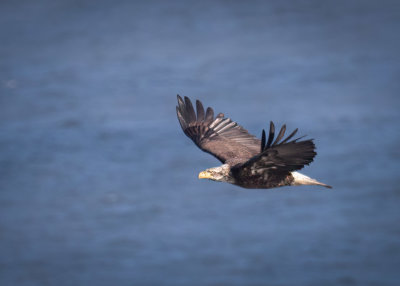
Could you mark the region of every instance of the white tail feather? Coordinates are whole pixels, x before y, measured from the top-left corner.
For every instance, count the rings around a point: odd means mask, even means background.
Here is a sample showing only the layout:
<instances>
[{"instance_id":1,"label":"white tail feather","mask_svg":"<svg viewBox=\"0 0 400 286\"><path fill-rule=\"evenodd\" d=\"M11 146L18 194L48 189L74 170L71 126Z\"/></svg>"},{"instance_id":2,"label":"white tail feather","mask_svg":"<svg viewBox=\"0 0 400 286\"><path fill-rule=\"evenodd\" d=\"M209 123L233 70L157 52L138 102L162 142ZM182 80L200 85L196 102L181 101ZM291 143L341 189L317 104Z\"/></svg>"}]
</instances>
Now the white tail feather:
<instances>
[{"instance_id":1,"label":"white tail feather","mask_svg":"<svg viewBox=\"0 0 400 286\"><path fill-rule=\"evenodd\" d=\"M331 186L327 185L309 177L298 172L291 172L292 175L294 179L292 185L316 185L323 186L327 188L332 188Z\"/></svg>"}]
</instances>

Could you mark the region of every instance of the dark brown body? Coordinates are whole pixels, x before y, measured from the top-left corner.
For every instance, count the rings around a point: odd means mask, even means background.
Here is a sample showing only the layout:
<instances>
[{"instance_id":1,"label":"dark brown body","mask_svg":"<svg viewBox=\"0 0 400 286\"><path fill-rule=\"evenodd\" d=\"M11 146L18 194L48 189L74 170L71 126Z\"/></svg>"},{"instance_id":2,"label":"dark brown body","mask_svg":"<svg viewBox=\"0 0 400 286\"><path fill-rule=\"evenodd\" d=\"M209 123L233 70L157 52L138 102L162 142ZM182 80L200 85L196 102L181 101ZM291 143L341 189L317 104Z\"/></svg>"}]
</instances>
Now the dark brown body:
<instances>
[{"instance_id":1,"label":"dark brown body","mask_svg":"<svg viewBox=\"0 0 400 286\"><path fill-rule=\"evenodd\" d=\"M278 174L263 172L251 172L254 171L249 169L247 170L242 170L238 168L233 167L231 170L231 175L234 180L234 184L244 188L253 189L264 189L280 187L285 186L289 186L293 184L294 180L293 176L291 174L287 175Z\"/></svg>"}]
</instances>

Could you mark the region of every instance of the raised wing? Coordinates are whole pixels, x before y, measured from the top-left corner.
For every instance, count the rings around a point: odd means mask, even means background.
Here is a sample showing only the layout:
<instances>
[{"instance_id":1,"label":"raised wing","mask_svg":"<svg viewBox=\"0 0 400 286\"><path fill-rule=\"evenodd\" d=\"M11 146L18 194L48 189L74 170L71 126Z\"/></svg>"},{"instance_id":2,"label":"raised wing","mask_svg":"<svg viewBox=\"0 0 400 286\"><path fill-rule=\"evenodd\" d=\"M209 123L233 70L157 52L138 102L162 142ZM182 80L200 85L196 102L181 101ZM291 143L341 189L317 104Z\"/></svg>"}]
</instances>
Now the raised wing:
<instances>
[{"instance_id":1,"label":"raised wing","mask_svg":"<svg viewBox=\"0 0 400 286\"><path fill-rule=\"evenodd\" d=\"M211 154L217 158L223 163L227 163L231 165L245 162L252 157L259 153L260 149L260 140L248 133L249 132L229 118L225 118L223 113L219 113L215 118L213 109L209 107L205 112L201 102L196 99L197 116L189 98L185 96L184 100L178 95L178 105L176 108L178 119L185 134L202 150Z\"/></svg>"},{"instance_id":2,"label":"raised wing","mask_svg":"<svg viewBox=\"0 0 400 286\"><path fill-rule=\"evenodd\" d=\"M273 122L271 122L268 140L266 140L265 132L263 129L261 144L261 152L244 163L236 166L232 168L232 172L239 177L245 176L250 177L254 175L258 176L262 174L266 176L286 176L290 172L302 169L306 165L310 164L316 155L315 146L312 139L300 141L303 137L298 138L291 141L289 140L297 133L297 129L292 132L287 138L282 141L281 140L284 136L287 127L283 125L277 137L274 142L275 130Z\"/></svg>"}]
</instances>

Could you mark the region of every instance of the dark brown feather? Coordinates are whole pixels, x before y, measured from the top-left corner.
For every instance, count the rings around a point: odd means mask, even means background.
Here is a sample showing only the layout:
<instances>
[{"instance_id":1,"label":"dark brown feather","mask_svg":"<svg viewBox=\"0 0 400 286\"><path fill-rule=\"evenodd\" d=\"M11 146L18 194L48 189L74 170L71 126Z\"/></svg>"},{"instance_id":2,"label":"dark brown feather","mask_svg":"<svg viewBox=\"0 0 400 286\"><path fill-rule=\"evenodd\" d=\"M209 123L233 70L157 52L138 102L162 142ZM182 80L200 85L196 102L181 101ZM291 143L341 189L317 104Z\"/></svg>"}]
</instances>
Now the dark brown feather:
<instances>
[{"instance_id":1,"label":"dark brown feather","mask_svg":"<svg viewBox=\"0 0 400 286\"><path fill-rule=\"evenodd\" d=\"M196 101L197 117L192 104L189 98L184 97L184 102L178 94L177 117L184 132L200 149L213 155L222 162L233 165L238 163L242 163L259 153L260 144L260 140L248 133L249 132L229 118L225 118L223 113L219 113L214 119L214 111L209 107L204 115L204 108L200 101Z\"/></svg>"},{"instance_id":2,"label":"dark brown feather","mask_svg":"<svg viewBox=\"0 0 400 286\"><path fill-rule=\"evenodd\" d=\"M192 104L189 98L185 96L184 98L185 102L185 108L187 117L190 123L191 122L196 121L196 115Z\"/></svg>"},{"instance_id":3,"label":"dark brown feather","mask_svg":"<svg viewBox=\"0 0 400 286\"><path fill-rule=\"evenodd\" d=\"M275 141L272 145L276 145L283 137L285 133L286 129L286 125L284 124L281 128L281 129Z\"/></svg>"},{"instance_id":4,"label":"dark brown feather","mask_svg":"<svg viewBox=\"0 0 400 286\"><path fill-rule=\"evenodd\" d=\"M267 148L269 148L270 147L272 142L274 138L275 130L274 124L271 120L270 124L270 128L268 140L266 147Z\"/></svg>"},{"instance_id":5,"label":"dark brown feather","mask_svg":"<svg viewBox=\"0 0 400 286\"><path fill-rule=\"evenodd\" d=\"M296 128L287 138L280 143L278 144L283 144L287 142L297 133L298 129Z\"/></svg>"},{"instance_id":6,"label":"dark brown feather","mask_svg":"<svg viewBox=\"0 0 400 286\"><path fill-rule=\"evenodd\" d=\"M208 107L206 111L205 123L209 123L207 124L211 123L214 118L214 112L212 108L210 107Z\"/></svg>"},{"instance_id":7,"label":"dark brown feather","mask_svg":"<svg viewBox=\"0 0 400 286\"><path fill-rule=\"evenodd\" d=\"M260 152L264 152L263 151L265 147L266 141L266 136L264 128L262 131L262 135L261 144Z\"/></svg>"},{"instance_id":8,"label":"dark brown feather","mask_svg":"<svg viewBox=\"0 0 400 286\"><path fill-rule=\"evenodd\" d=\"M204 121L205 117L204 110L202 103L198 100L196 100L196 104L197 116L197 121Z\"/></svg>"}]
</instances>

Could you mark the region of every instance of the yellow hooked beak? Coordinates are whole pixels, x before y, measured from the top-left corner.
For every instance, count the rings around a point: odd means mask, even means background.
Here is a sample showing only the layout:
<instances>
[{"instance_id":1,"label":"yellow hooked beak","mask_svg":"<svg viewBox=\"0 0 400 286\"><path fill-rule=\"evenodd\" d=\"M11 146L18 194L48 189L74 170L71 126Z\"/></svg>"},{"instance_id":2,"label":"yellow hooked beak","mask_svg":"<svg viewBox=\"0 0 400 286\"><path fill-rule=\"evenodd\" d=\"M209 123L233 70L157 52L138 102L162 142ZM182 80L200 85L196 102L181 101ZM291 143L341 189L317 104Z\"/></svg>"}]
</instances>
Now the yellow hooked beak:
<instances>
[{"instance_id":1,"label":"yellow hooked beak","mask_svg":"<svg viewBox=\"0 0 400 286\"><path fill-rule=\"evenodd\" d=\"M198 178L201 179L208 179L212 178L212 176L210 172L206 171L203 171L199 173Z\"/></svg>"}]
</instances>

